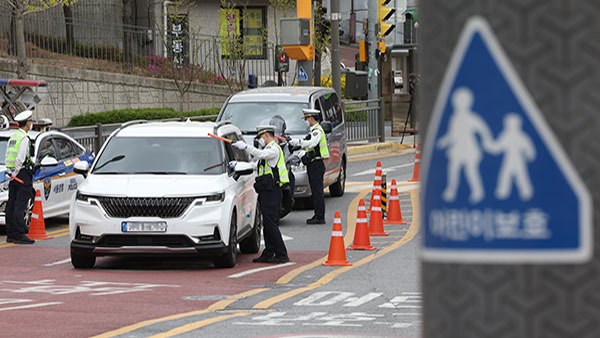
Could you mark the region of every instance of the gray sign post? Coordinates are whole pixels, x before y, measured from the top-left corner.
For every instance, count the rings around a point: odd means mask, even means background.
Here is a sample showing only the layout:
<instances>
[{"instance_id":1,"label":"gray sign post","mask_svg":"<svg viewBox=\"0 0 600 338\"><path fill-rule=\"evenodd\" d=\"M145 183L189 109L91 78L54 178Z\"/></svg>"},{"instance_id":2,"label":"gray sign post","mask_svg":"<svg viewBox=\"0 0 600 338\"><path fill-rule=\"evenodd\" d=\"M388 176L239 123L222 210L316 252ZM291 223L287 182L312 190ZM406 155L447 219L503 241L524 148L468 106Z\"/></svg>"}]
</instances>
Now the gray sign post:
<instances>
[{"instance_id":1,"label":"gray sign post","mask_svg":"<svg viewBox=\"0 0 600 338\"><path fill-rule=\"evenodd\" d=\"M593 250L600 245L600 232L594 231L599 205L592 202L600 200L600 183L597 179L599 150L597 137L600 95L600 62L597 57L600 7L591 2L530 0L526 3L488 0L476 1L437 0L421 2L419 115L424 132L422 206L423 261L422 268L423 310L423 336L452 338L479 337L541 338L550 337L600 337L600 290L599 255Z\"/></svg>"}]
</instances>

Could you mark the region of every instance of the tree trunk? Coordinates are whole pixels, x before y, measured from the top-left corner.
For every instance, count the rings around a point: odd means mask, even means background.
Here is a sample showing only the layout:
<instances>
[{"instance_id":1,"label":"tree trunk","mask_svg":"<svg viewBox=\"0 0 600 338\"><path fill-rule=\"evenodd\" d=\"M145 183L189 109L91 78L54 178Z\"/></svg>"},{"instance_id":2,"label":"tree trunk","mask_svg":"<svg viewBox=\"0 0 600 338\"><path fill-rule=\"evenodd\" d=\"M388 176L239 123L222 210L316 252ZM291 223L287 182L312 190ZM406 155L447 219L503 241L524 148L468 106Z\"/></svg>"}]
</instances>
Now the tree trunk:
<instances>
[{"instance_id":1,"label":"tree trunk","mask_svg":"<svg viewBox=\"0 0 600 338\"><path fill-rule=\"evenodd\" d=\"M15 33L16 37L17 59L17 77L20 79L25 79L28 70L27 64L26 49L25 42L24 19L24 15L25 7L24 3L20 1L15 1Z\"/></svg>"},{"instance_id":2,"label":"tree trunk","mask_svg":"<svg viewBox=\"0 0 600 338\"><path fill-rule=\"evenodd\" d=\"M323 39L324 33L322 30L323 26L322 23L323 19L322 10L322 0L316 0L317 10L314 16L314 28L315 32L314 36L319 39ZM315 48L314 53L314 62L313 85L321 87L321 51L319 48Z\"/></svg>"},{"instance_id":3,"label":"tree trunk","mask_svg":"<svg viewBox=\"0 0 600 338\"><path fill-rule=\"evenodd\" d=\"M133 42L131 30L134 24L133 11L133 0L123 0L123 14L122 19L124 27L123 28L123 58L124 66L126 70L130 69L133 57L132 44Z\"/></svg>"},{"instance_id":4,"label":"tree trunk","mask_svg":"<svg viewBox=\"0 0 600 338\"><path fill-rule=\"evenodd\" d=\"M9 30L9 55L15 56L16 54L16 34L15 29L16 31L15 22L15 10L13 7L11 10L11 18Z\"/></svg>"},{"instance_id":5,"label":"tree trunk","mask_svg":"<svg viewBox=\"0 0 600 338\"><path fill-rule=\"evenodd\" d=\"M63 11L65 22L66 42L67 52L70 54L74 54L75 48L74 30L73 25L73 14L71 8L67 5L63 5Z\"/></svg>"}]
</instances>

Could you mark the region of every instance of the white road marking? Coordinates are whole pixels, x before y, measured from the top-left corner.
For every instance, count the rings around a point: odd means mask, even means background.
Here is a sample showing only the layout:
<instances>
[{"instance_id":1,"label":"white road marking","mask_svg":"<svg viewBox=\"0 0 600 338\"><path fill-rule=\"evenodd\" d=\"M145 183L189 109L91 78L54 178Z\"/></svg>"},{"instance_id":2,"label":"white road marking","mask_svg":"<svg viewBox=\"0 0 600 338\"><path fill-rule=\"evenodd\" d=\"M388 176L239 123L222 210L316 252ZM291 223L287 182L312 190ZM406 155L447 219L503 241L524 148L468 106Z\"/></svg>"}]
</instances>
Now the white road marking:
<instances>
[{"instance_id":1,"label":"white road marking","mask_svg":"<svg viewBox=\"0 0 600 338\"><path fill-rule=\"evenodd\" d=\"M41 303L25 305L17 306L10 307L0 308L0 311L3 311L14 310L32 308L41 307L45 306L62 304L62 302L49 302L45 303ZM29 302L32 300L26 299L16 299L11 302L14 303L18 303ZM7 303L11 300L3 299L3 303Z\"/></svg>"},{"instance_id":2,"label":"white road marking","mask_svg":"<svg viewBox=\"0 0 600 338\"><path fill-rule=\"evenodd\" d=\"M347 303L342 306L347 307L357 307L366 303L384 294L382 293L369 293L364 296L360 297L353 297L346 299Z\"/></svg>"},{"instance_id":3,"label":"white road marking","mask_svg":"<svg viewBox=\"0 0 600 338\"><path fill-rule=\"evenodd\" d=\"M389 167L383 168L383 171L388 172L398 169L411 166L414 166L414 163L410 163L406 164ZM375 173L376 169L369 169L350 175L351 177L358 176L366 175L370 174L371 175L375 175Z\"/></svg>"},{"instance_id":4,"label":"white road marking","mask_svg":"<svg viewBox=\"0 0 600 338\"><path fill-rule=\"evenodd\" d=\"M297 264L294 262L289 262L287 263L274 265L272 266L257 268L245 271L231 275L228 276L228 278L238 278L262 271L274 269L292 265Z\"/></svg>"},{"instance_id":5,"label":"white road marking","mask_svg":"<svg viewBox=\"0 0 600 338\"><path fill-rule=\"evenodd\" d=\"M282 238L284 242L287 241L293 240L293 237L284 235L282 233ZM264 240L265 239L261 239L261 245L263 246L265 245Z\"/></svg>"},{"instance_id":6,"label":"white road marking","mask_svg":"<svg viewBox=\"0 0 600 338\"><path fill-rule=\"evenodd\" d=\"M48 267L51 266L58 265L67 263L71 262L71 259L69 258L59 261L57 261L50 263L42 265Z\"/></svg>"}]
</instances>

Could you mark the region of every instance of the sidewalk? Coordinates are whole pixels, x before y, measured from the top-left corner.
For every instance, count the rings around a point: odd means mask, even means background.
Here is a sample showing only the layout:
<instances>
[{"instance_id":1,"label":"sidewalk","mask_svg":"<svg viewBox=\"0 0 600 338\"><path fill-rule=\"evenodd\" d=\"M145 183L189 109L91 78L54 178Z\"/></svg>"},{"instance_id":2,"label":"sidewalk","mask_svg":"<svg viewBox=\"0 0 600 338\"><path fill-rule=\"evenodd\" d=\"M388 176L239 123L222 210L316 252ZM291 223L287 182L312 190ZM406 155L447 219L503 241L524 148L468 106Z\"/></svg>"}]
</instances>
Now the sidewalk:
<instances>
[{"instance_id":1,"label":"sidewalk","mask_svg":"<svg viewBox=\"0 0 600 338\"><path fill-rule=\"evenodd\" d=\"M415 143L419 144L420 140L419 135L414 135L406 134L403 140L401 136L397 137L391 137L391 123L386 121L385 128L385 142L374 142L370 143L366 141L348 142L347 147L347 152L348 156L374 153L397 152L402 150L413 149L416 151L416 147Z\"/></svg>"}]
</instances>

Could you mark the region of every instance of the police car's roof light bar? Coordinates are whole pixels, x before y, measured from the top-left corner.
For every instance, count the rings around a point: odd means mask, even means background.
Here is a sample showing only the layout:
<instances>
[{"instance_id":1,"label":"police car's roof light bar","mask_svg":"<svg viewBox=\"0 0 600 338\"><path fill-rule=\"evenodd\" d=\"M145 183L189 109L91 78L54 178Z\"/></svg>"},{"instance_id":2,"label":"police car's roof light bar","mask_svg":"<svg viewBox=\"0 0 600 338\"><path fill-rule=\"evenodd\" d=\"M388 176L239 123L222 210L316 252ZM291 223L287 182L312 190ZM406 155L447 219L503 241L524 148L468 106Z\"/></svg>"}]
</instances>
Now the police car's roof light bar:
<instances>
[{"instance_id":1,"label":"police car's roof light bar","mask_svg":"<svg viewBox=\"0 0 600 338\"><path fill-rule=\"evenodd\" d=\"M38 80L34 80L14 79L0 79L0 85L20 86L33 87L45 87L49 85L46 81Z\"/></svg>"}]
</instances>

